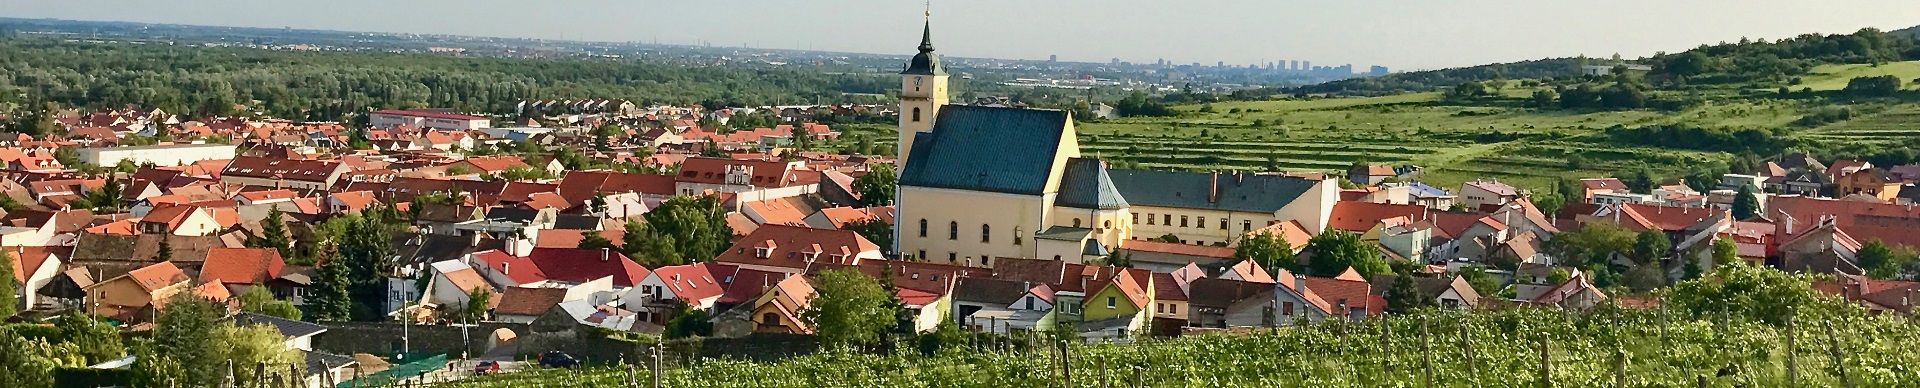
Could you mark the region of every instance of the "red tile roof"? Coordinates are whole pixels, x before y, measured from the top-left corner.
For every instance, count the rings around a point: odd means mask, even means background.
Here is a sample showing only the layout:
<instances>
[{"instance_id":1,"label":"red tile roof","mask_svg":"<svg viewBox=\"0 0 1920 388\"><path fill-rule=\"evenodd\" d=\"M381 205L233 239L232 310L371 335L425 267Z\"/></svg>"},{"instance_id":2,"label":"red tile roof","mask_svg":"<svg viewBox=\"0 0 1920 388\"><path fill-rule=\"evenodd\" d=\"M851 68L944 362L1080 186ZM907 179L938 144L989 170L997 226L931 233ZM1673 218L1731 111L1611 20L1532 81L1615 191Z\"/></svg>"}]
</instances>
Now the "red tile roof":
<instances>
[{"instance_id":1,"label":"red tile roof","mask_svg":"<svg viewBox=\"0 0 1920 388\"><path fill-rule=\"evenodd\" d=\"M822 215L836 228L842 228L845 224L858 221L878 219L889 224L895 223L894 206L883 206L866 208L840 207L821 209L818 213Z\"/></svg>"},{"instance_id":2,"label":"red tile roof","mask_svg":"<svg viewBox=\"0 0 1920 388\"><path fill-rule=\"evenodd\" d=\"M721 296L726 289L718 283L710 269L715 265L706 263L661 267L654 270L651 276L659 278L674 295L682 300L692 303L702 300Z\"/></svg>"},{"instance_id":3,"label":"red tile roof","mask_svg":"<svg viewBox=\"0 0 1920 388\"><path fill-rule=\"evenodd\" d=\"M280 276L286 264L276 249L269 248L212 248L207 255L201 271L199 281L205 283L244 284L258 285Z\"/></svg>"},{"instance_id":4,"label":"red tile roof","mask_svg":"<svg viewBox=\"0 0 1920 388\"><path fill-rule=\"evenodd\" d=\"M150 293L163 288L190 280L182 270L169 261L157 263L129 271L126 276L133 280L144 290Z\"/></svg>"},{"instance_id":5,"label":"red tile roof","mask_svg":"<svg viewBox=\"0 0 1920 388\"><path fill-rule=\"evenodd\" d=\"M788 162L761 160L742 160L700 157L691 157L682 162L676 180L680 182L712 184L727 184L726 178L730 168L744 168L752 170L747 184L757 187L784 187L818 183L820 178L817 172L805 171L811 173L810 179L798 169L804 162Z\"/></svg>"},{"instance_id":6,"label":"red tile roof","mask_svg":"<svg viewBox=\"0 0 1920 388\"><path fill-rule=\"evenodd\" d=\"M1403 205L1362 202L1336 202L1333 207L1328 222L1329 227L1335 229L1356 232L1363 232L1371 229L1377 225L1381 220L1401 216L1416 220L1421 219L1427 213L1425 207L1421 205Z\"/></svg>"},{"instance_id":7,"label":"red tile roof","mask_svg":"<svg viewBox=\"0 0 1920 388\"><path fill-rule=\"evenodd\" d=\"M1190 256L1218 258L1231 258L1234 254L1234 248L1211 246L1195 245L1142 240L1126 240L1121 242L1121 249L1137 251L1165 253Z\"/></svg>"},{"instance_id":8,"label":"red tile roof","mask_svg":"<svg viewBox=\"0 0 1920 388\"><path fill-rule=\"evenodd\" d=\"M310 182L324 182L335 172L342 169L342 165L334 161L310 160L297 160L274 158L241 156L233 159L222 172L222 176L228 176L267 179L279 179Z\"/></svg>"},{"instance_id":9,"label":"red tile roof","mask_svg":"<svg viewBox=\"0 0 1920 388\"><path fill-rule=\"evenodd\" d=\"M533 287L508 287L501 294L498 305L494 307L494 313L506 315L538 316L546 313L556 305L564 301L569 289L563 288Z\"/></svg>"},{"instance_id":10,"label":"red tile roof","mask_svg":"<svg viewBox=\"0 0 1920 388\"><path fill-rule=\"evenodd\" d=\"M577 248L587 233L596 233L607 239L616 247L624 247L624 230L616 230L590 231L566 229L547 229L538 231L535 246L541 248Z\"/></svg>"},{"instance_id":11,"label":"red tile roof","mask_svg":"<svg viewBox=\"0 0 1920 388\"><path fill-rule=\"evenodd\" d=\"M807 226L804 220L807 216L800 208L787 198L782 198L763 201L747 202L740 204L744 209L750 209L764 220L764 224L773 224L795 226Z\"/></svg>"},{"instance_id":12,"label":"red tile roof","mask_svg":"<svg viewBox=\"0 0 1920 388\"><path fill-rule=\"evenodd\" d=\"M7 251L8 256L12 257L13 273L15 280L23 284L29 281L28 277L51 259L56 261L53 250L48 247L37 247L16 246L0 248Z\"/></svg>"},{"instance_id":13,"label":"red tile roof","mask_svg":"<svg viewBox=\"0 0 1920 388\"><path fill-rule=\"evenodd\" d=\"M722 263L745 264L787 268L803 271L817 262L844 265L858 265L857 256L863 252L876 252L881 248L852 231L810 228L773 224L766 224L737 241L713 261Z\"/></svg>"},{"instance_id":14,"label":"red tile roof","mask_svg":"<svg viewBox=\"0 0 1920 388\"><path fill-rule=\"evenodd\" d=\"M497 273L502 273L516 283L527 284L542 281L553 281L580 283L611 276L613 285L617 287L631 287L647 275L648 270L633 262L618 252L561 248L534 248L526 257L518 257L499 250L493 250L474 254L475 258Z\"/></svg>"}]
</instances>

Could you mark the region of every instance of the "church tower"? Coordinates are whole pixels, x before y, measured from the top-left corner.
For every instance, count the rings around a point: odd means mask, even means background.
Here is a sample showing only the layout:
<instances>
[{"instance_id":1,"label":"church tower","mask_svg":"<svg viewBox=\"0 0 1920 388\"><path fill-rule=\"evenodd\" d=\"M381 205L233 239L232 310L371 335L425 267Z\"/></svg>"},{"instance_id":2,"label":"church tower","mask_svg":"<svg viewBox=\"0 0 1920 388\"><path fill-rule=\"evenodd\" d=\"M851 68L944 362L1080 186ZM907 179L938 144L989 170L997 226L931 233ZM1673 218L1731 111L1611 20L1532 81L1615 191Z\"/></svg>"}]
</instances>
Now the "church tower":
<instances>
[{"instance_id":1,"label":"church tower","mask_svg":"<svg viewBox=\"0 0 1920 388\"><path fill-rule=\"evenodd\" d=\"M905 167L911 153L915 137L931 131L939 110L948 103L948 88L949 76L945 68L940 62L931 43L931 29L929 20L924 30L918 53L902 72L903 86L899 95L899 165Z\"/></svg>"}]
</instances>

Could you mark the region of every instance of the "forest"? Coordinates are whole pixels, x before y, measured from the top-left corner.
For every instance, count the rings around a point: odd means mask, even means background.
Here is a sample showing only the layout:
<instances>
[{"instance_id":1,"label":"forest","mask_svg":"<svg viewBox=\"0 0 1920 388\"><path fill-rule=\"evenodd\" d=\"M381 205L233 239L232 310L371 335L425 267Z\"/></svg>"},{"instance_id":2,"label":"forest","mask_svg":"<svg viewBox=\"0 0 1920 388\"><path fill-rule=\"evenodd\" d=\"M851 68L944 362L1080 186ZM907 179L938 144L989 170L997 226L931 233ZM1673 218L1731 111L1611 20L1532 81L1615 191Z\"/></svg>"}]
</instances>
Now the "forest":
<instances>
[{"instance_id":1,"label":"forest","mask_svg":"<svg viewBox=\"0 0 1920 388\"><path fill-rule=\"evenodd\" d=\"M473 112L507 112L520 99L629 99L638 103L698 104L736 106L809 103L878 102L897 81L891 75L827 74L774 67L701 67L669 65L622 59L561 60L485 58L357 52L306 52L148 44L81 42L12 34L0 37L0 69L0 106L30 106L47 103L86 107L150 106L195 117L256 113L295 120L350 120L356 113L380 109L434 107Z\"/></svg>"}]
</instances>

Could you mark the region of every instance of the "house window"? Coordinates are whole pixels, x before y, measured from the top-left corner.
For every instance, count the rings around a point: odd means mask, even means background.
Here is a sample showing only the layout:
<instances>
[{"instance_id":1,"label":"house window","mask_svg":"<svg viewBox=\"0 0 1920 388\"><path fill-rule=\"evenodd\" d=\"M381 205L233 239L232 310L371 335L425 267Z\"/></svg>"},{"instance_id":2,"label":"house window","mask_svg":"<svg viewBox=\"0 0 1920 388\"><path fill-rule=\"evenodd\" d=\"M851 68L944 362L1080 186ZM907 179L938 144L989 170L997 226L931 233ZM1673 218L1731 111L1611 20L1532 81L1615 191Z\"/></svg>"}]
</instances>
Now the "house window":
<instances>
[{"instance_id":1,"label":"house window","mask_svg":"<svg viewBox=\"0 0 1920 388\"><path fill-rule=\"evenodd\" d=\"M1251 225L1252 225L1250 221L1243 221L1243 232L1250 232L1251 230Z\"/></svg>"},{"instance_id":2,"label":"house window","mask_svg":"<svg viewBox=\"0 0 1920 388\"><path fill-rule=\"evenodd\" d=\"M919 231L918 235L923 238L927 237L928 229L928 223L926 219L921 219L919 222Z\"/></svg>"},{"instance_id":3,"label":"house window","mask_svg":"<svg viewBox=\"0 0 1920 388\"><path fill-rule=\"evenodd\" d=\"M1173 223L1171 214L1166 214L1164 215L1163 216L1163 224L1166 225L1171 226Z\"/></svg>"},{"instance_id":4,"label":"house window","mask_svg":"<svg viewBox=\"0 0 1920 388\"><path fill-rule=\"evenodd\" d=\"M981 243L990 243L990 226L984 223L981 228Z\"/></svg>"},{"instance_id":5,"label":"house window","mask_svg":"<svg viewBox=\"0 0 1920 388\"><path fill-rule=\"evenodd\" d=\"M779 325L779 318L777 314L773 313L767 313L762 316L762 325Z\"/></svg>"},{"instance_id":6,"label":"house window","mask_svg":"<svg viewBox=\"0 0 1920 388\"><path fill-rule=\"evenodd\" d=\"M1116 308L1117 304L1117 298L1109 296L1106 301L1106 307L1110 309Z\"/></svg>"},{"instance_id":7,"label":"house window","mask_svg":"<svg viewBox=\"0 0 1920 388\"><path fill-rule=\"evenodd\" d=\"M925 250L919 250L917 255L916 258L920 260L924 260L929 259Z\"/></svg>"},{"instance_id":8,"label":"house window","mask_svg":"<svg viewBox=\"0 0 1920 388\"><path fill-rule=\"evenodd\" d=\"M921 122L921 109L917 107L912 109L912 122Z\"/></svg>"},{"instance_id":9,"label":"house window","mask_svg":"<svg viewBox=\"0 0 1920 388\"><path fill-rule=\"evenodd\" d=\"M1188 227L1189 225L1189 220L1188 216L1181 216L1180 223L1180 227Z\"/></svg>"},{"instance_id":10,"label":"house window","mask_svg":"<svg viewBox=\"0 0 1920 388\"><path fill-rule=\"evenodd\" d=\"M1076 218L1075 218L1073 219L1072 220L1072 227L1080 227L1082 223L1080 219Z\"/></svg>"},{"instance_id":11,"label":"house window","mask_svg":"<svg viewBox=\"0 0 1920 388\"><path fill-rule=\"evenodd\" d=\"M1149 225L1156 225L1156 221L1155 223L1156 218L1154 214L1148 213L1146 218L1148 226Z\"/></svg>"},{"instance_id":12,"label":"house window","mask_svg":"<svg viewBox=\"0 0 1920 388\"><path fill-rule=\"evenodd\" d=\"M958 230L958 226L957 221L950 222L949 235L949 240L957 240Z\"/></svg>"},{"instance_id":13,"label":"house window","mask_svg":"<svg viewBox=\"0 0 1920 388\"><path fill-rule=\"evenodd\" d=\"M1136 213L1137 214L1132 214L1132 223L1134 224L1138 224L1140 219L1140 215Z\"/></svg>"},{"instance_id":14,"label":"house window","mask_svg":"<svg viewBox=\"0 0 1920 388\"><path fill-rule=\"evenodd\" d=\"M1023 233L1021 227L1016 226L1013 231L1013 235L1012 239L1014 245L1023 245Z\"/></svg>"},{"instance_id":15,"label":"house window","mask_svg":"<svg viewBox=\"0 0 1920 388\"><path fill-rule=\"evenodd\" d=\"M1178 305L1172 304L1168 304L1168 313L1171 314L1177 314L1179 313L1178 309Z\"/></svg>"},{"instance_id":16,"label":"house window","mask_svg":"<svg viewBox=\"0 0 1920 388\"><path fill-rule=\"evenodd\" d=\"M1156 303L1156 313L1160 313L1162 314L1166 313L1165 308L1166 307L1164 303Z\"/></svg>"},{"instance_id":17,"label":"house window","mask_svg":"<svg viewBox=\"0 0 1920 388\"><path fill-rule=\"evenodd\" d=\"M948 259L950 263L958 262L957 261L957 253L953 252L949 252L949 257Z\"/></svg>"},{"instance_id":18,"label":"house window","mask_svg":"<svg viewBox=\"0 0 1920 388\"><path fill-rule=\"evenodd\" d=\"M1228 220L1224 219L1221 219L1219 225L1219 229L1222 230L1228 230L1229 228L1229 224Z\"/></svg>"},{"instance_id":19,"label":"house window","mask_svg":"<svg viewBox=\"0 0 1920 388\"><path fill-rule=\"evenodd\" d=\"M990 260L990 256L982 254L981 259L981 266L991 266Z\"/></svg>"},{"instance_id":20,"label":"house window","mask_svg":"<svg viewBox=\"0 0 1920 388\"><path fill-rule=\"evenodd\" d=\"M1200 228L1204 228L1206 224L1206 220L1205 217L1198 217L1196 222L1195 227Z\"/></svg>"},{"instance_id":21,"label":"house window","mask_svg":"<svg viewBox=\"0 0 1920 388\"><path fill-rule=\"evenodd\" d=\"M1026 310L1034 310L1035 308L1034 297L1027 297L1023 298Z\"/></svg>"},{"instance_id":22,"label":"house window","mask_svg":"<svg viewBox=\"0 0 1920 388\"><path fill-rule=\"evenodd\" d=\"M1282 306L1282 315L1290 316L1293 315L1294 307L1294 302L1284 302Z\"/></svg>"}]
</instances>

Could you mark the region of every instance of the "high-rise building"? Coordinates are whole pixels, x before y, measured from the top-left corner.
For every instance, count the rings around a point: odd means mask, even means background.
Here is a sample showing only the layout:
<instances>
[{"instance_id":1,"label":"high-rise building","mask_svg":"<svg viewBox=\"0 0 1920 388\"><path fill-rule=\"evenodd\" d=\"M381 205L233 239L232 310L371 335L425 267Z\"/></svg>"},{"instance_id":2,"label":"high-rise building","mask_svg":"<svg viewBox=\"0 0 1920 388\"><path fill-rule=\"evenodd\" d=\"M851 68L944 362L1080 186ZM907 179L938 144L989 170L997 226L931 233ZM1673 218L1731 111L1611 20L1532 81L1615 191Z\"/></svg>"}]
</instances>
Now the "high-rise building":
<instances>
[{"instance_id":1,"label":"high-rise building","mask_svg":"<svg viewBox=\"0 0 1920 388\"><path fill-rule=\"evenodd\" d=\"M1371 66L1369 74L1375 76L1381 76L1389 74L1389 69L1384 66L1379 66Z\"/></svg>"},{"instance_id":2,"label":"high-rise building","mask_svg":"<svg viewBox=\"0 0 1920 388\"><path fill-rule=\"evenodd\" d=\"M1057 62L1058 60L1058 56L1056 55L1050 55L1049 58L1049 62Z\"/></svg>"}]
</instances>

